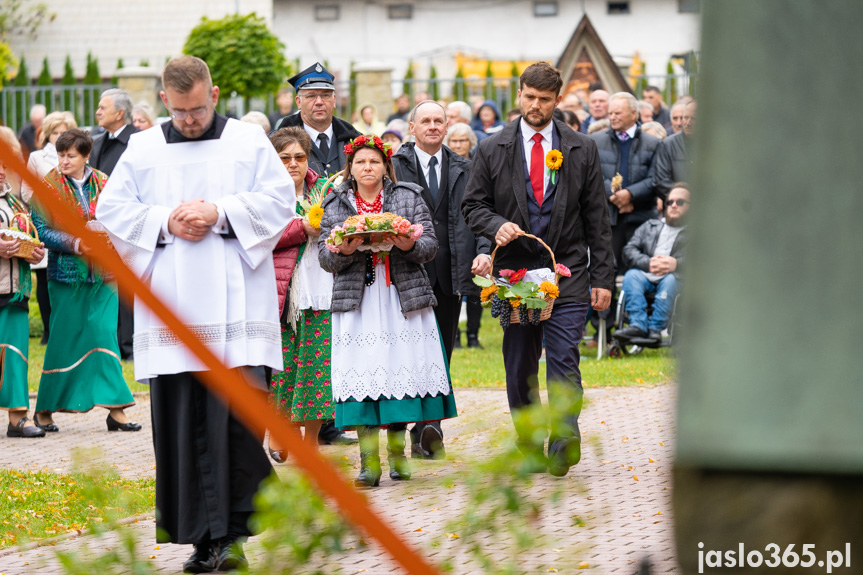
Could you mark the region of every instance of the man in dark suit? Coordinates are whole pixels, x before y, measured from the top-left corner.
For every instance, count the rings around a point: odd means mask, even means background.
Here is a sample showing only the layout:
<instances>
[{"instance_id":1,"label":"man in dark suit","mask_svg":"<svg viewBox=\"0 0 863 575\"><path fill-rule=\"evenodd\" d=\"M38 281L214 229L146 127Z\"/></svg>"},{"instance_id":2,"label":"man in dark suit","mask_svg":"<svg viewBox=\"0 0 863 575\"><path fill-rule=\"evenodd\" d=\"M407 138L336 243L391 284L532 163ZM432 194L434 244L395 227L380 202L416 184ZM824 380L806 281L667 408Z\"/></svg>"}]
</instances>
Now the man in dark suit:
<instances>
[{"instance_id":1,"label":"man in dark suit","mask_svg":"<svg viewBox=\"0 0 863 575\"><path fill-rule=\"evenodd\" d=\"M439 247L436 257L425 266L438 303L434 310L443 341L448 364L450 364L457 334L462 295L479 295L479 290L472 280L473 274L487 275L490 268L489 241L481 237L478 250L477 240L466 224L460 210L471 162L442 145L447 131L446 110L432 99L418 104L409 115L409 128L416 141L403 144L392 158L397 179L418 184L423 187L423 197L429 207ZM420 423L411 430L413 457L440 458L445 456L440 422Z\"/></svg>"},{"instance_id":2,"label":"man in dark suit","mask_svg":"<svg viewBox=\"0 0 863 575\"><path fill-rule=\"evenodd\" d=\"M126 91L118 89L108 89L101 94L95 115L98 125L105 130L94 138L90 161L92 167L110 176L120 157L126 149L131 135L139 131L132 123L132 114L133 102ZM122 359L133 359L133 345L134 323L132 310L121 297L119 306L117 336Z\"/></svg>"},{"instance_id":3,"label":"man in dark suit","mask_svg":"<svg viewBox=\"0 0 863 575\"><path fill-rule=\"evenodd\" d=\"M580 437L577 421L583 401L578 348L589 306L599 311L609 307L614 280L611 228L597 149L594 141L553 119L553 110L560 101L561 75L551 64L539 62L527 67L521 76L518 98L522 119L509 124L499 133L481 142L473 162L463 204L464 217L475 234L494 240L500 247L495 262L497 269L551 268L551 256L534 239L519 237L524 231L540 237L553 251L558 262L571 270L571 277L561 277L559 294L550 317L539 325L512 324L504 330L503 351L509 402L527 469L534 472L547 471L561 477L581 458ZM554 406L556 417L552 419L547 460L544 453L544 442L522 420L519 411L538 401L538 366L544 341L545 345L549 404ZM562 152L562 166L554 172L545 168L545 159L552 149Z\"/></svg>"},{"instance_id":4,"label":"man in dark suit","mask_svg":"<svg viewBox=\"0 0 863 575\"><path fill-rule=\"evenodd\" d=\"M336 102L336 94L333 82L335 77L318 62L288 80L297 93L296 100L298 111L291 115L283 117L275 126L274 130L286 127L303 127L312 140L312 154L309 158L309 167L321 176L328 177L342 170L345 164L344 146L361 134L351 124L339 118L334 117Z\"/></svg>"},{"instance_id":5,"label":"man in dark suit","mask_svg":"<svg viewBox=\"0 0 863 575\"><path fill-rule=\"evenodd\" d=\"M106 131L94 137L90 165L110 176L120 157L126 149L131 135L139 131L132 123L132 112L133 104L127 92L119 89L109 89L102 93L95 115L98 125Z\"/></svg>"}]
</instances>

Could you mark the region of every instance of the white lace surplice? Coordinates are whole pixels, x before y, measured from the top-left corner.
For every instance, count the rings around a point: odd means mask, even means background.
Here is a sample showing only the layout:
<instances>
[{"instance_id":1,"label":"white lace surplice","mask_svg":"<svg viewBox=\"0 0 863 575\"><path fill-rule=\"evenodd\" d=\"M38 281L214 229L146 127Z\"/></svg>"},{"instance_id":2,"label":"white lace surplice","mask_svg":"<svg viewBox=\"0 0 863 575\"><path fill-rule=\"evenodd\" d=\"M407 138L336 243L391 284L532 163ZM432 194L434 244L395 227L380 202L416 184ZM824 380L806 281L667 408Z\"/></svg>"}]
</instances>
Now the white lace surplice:
<instances>
[{"instance_id":1,"label":"white lace surplice","mask_svg":"<svg viewBox=\"0 0 863 575\"><path fill-rule=\"evenodd\" d=\"M384 266L378 265L376 269L377 280L370 286L365 286L360 309L352 312L334 313L332 319L332 388L334 401L377 399L382 395L394 399L446 395L450 393L449 380L433 309L429 307L403 315L396 288L386 286Z\"/></svg>"},{"instance_id":2,"label":"white lace surplice","mask_svg":"<svg viewBox=\"0 0 863 575\"><path fill-rule=\"evenodd\" d=\"M184 322L229 367L265 365L282 370L281 340L272 250L294 213L295 197L291 179L260 127L229 120L219 140L167 144L160 128L134 134L101 195L96 212L123 259ZM136 380L145 380L157 375L204 370L203 366L150 310L136 299L134 348ZM179 203L194 198L222 206L237 238L228 239L213 232L197 243L171 237L166 245L157 245L164 220Z\"/></svg>"}]
</instances>

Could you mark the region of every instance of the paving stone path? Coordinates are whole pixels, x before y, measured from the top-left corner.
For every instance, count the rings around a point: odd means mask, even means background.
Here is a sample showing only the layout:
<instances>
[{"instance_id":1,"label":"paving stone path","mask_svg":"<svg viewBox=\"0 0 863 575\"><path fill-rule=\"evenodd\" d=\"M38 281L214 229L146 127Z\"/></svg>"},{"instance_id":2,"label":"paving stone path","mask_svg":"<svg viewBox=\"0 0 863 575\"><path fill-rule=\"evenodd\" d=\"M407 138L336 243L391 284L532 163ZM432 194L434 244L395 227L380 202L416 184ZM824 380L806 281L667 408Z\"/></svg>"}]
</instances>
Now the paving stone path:
<instances>
[{"instance_id":1,"label":"paving stone path","mask_svg":"<svg viewBox=\"0 0 863 575\"><path fill-rule=\"evenodd\" d=\"M671 488L676 390L674 385L644 387L587 389L582 421L583 459L565 478L536 475L529 489L531 497L546 499L559 489L563 495L555 504L546 504L531 525L543 536L541 546L516 558L523 573L547 573L636 574L643 557L650 557L653 573L679 573L674 550ZM392 525L397 533L435 562L451 561L454 573L481 573L481 567L469 556L463 541L447 531L447 521L463 514L470 494L460 481L472 461L481 461L502 450L498 433L512 429L504 390L456 389L460 417L444 423L448 456L445 461L413 462L414 478L408 482L390 482L385 464L380 488L366 492L375 509ZM55 418L62 431L43 439L27 440L0 438L0 467L66 473L71 471L76 447L92 447L124 478L152 477L155 473L146 394L127 413L145 426L140 433L106 433L104 409L81 415L57 414ZM78 550L85 546L98 551L117 545L116 535L100 539L84 535L28 550L0 550L0 575L63 573L54 555L55 549ZM309 564L309 573L319 568L322 573L363 573L369 575L402 572L375 543L332 558L318 558ZM140 549L160 573L179 573L191 550L190 546L156 545L152 513L129 523L141 542ZM356 447L324 447L325 454L357 463ZM488 542L485 548L489 556L499 560L512 551L507 541ZM245 548L254 566L258 543L253 538ZM276 466L283 473L289 464Z\"/></svg>"}]
</instances>

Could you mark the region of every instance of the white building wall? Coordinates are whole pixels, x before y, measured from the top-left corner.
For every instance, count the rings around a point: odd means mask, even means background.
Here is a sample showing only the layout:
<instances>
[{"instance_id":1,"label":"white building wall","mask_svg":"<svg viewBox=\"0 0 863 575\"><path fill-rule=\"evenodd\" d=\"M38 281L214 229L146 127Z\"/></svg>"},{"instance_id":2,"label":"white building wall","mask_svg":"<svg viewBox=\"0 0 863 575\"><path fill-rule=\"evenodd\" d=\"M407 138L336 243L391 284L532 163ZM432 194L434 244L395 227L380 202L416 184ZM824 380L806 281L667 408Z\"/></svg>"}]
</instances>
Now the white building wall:
<instances>
[{"instance_id":1,"label":"white building wall","mask_svg":"<svg viewBox=\"0 0 863 575\"><path fill-rule=\"evenodd\" d=\"M243 14L255 12L272 26L272 0L137 0L118 2L106 0L42 0L56 16L55 20L40 27L36 40L12 36L11 45L17 58L25 55L30 73L34 78L40 72L43 58L48 56L51 73L58 78L63 75L66 56L71 56L72 65L77 77L84 77L87 53L91 52L98 60L100 72L105 78L113 75L118 58L123 58L125 66L137 66L143 60L147 60L152 67L162 68L167 58L182 55L182 48L191 29L198 24L204 15L215 20L238 10Z\"/></svg>"},{"instance_id":2,"label":"white building wall","mask_svg":"<svg viewBox=\"0 0 863 575\"><path fill-rule=\"evenodd\" d=\"M328 60L332 72L343 79L347 77L351 61L371 61L387 63L394 68L394 79L402 78L410 57L422 69L434 62L440 78L452 78L456 72L452 56L457 52L476 55L496 60L549 60L555 63L564 50L584 12L588 14L597 32L614 58L629 59L637 52L646 63L648 74L665 74L667 61L671 55L700 49L700 18L699 14L679 13L677 0L630 0L631 14L609 15L606 0L560 0L558 15L553 17L534 17L532 0L400 0L414 6L412 20L388 20L387 1L317 0L273 0L273 30L286 45L289 57L299 57L303 68L317 60ZM339 21L315 22L315 5L336 4L340 6Z\"/></svg>"}]
</instances>

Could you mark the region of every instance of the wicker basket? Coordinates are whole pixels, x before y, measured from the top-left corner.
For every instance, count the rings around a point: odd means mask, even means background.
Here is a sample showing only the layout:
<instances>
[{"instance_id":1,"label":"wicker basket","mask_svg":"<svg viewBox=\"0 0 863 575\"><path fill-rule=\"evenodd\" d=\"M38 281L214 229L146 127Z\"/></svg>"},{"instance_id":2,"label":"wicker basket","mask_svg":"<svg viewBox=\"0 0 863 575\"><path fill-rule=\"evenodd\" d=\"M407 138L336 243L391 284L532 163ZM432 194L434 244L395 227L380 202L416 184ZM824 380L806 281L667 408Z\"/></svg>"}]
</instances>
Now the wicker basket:
<instances>
[{"instance_id":1,"label":"wicker basket","mask_svg":"<svg viewBox=\"0 0 863 575\"><path fill-rule=\"evenodd\" d=\"M17 223L11 228L0 230L0 237L5 241L10 241L19 240L20 244L15 257L26 259L31 257L35 249L41 246L39 239L38 231L32 221L29 214L21 213L16 213L12 219L13 223L22 220L26 222L27 230L21 230L17 227ZM35 235L35 239L29 235L31 228Z\"/></svg>"},{"instance_id":2,"label":"wicker basket","mask_svg":"<svg viewBox=\"0 0 863 575\"><path fill-rule=\"evenodd\" d=\"M552 270L555 271L555 285L559 285L559 276L556 272L556 262L554 254L550 247L541 239L534 235L523 232L517 234L527 238L532 238L538 242L548 251L551 256L552 262ZM541 312L540 321L546 321L551 315L554 302L554 298L547 296L545 297L546 305ZM510 323L515 324L520 323L520 315L517 308L513 308L510 318ZM496 246L491 255L491 274L493 278L494 260L497 251L500 246Z\"/></svg>"}]
</instances>

